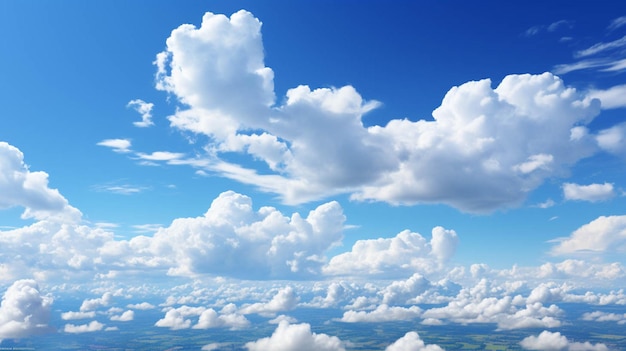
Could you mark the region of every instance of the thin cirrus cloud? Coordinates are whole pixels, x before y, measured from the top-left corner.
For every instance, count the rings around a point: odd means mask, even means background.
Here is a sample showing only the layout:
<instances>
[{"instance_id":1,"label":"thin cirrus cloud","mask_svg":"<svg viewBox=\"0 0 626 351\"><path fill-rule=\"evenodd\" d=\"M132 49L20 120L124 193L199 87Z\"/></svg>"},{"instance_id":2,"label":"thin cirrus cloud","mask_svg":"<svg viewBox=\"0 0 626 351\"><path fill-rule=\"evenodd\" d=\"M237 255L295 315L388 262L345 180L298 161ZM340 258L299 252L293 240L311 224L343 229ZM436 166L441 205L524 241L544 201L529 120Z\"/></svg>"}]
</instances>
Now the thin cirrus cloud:
<instances>
[{"instance_id":1,"label":"thin cirrus cloud","mask_svg":"<svg viewBox=\"0 0 626 351\"><path fill-rule=\"evenodd\" d=\"M381 105L376 101L365 101L353 86L313 89L303 85L288 90L282 104L278 104L273 88L273 70L265 65L260 21L243 9L229 17L206 13L200 27L186 24L175 29L167 40L167 49L157 55L157 89L171 93L182 105L169 119L171 127L183 131L209 136L206 155L191 159L179 153L164 155L136 153L144 161L194 166L203 172L211 172L258 187L262 191L278 194L286 204L296 204L343 193L349 193L352 199L364 201L382 201L394 204L443 203L467 212L482 213L519 205L529 193L550 177L557 176L581 159L599 151L591 133L580 133L580 138L571 138L572 129L583 128L599 113L600 103L566 86L561 79L549 73L538 75L509 75L494 89L489 79L465 83L451 89L433 113L434 121L391 120L386 126L364 127L361 116ZM268 169L261 171L240 163L227 162L221 154L237 152L264 163Z\"/></svg>"}]
</instances>

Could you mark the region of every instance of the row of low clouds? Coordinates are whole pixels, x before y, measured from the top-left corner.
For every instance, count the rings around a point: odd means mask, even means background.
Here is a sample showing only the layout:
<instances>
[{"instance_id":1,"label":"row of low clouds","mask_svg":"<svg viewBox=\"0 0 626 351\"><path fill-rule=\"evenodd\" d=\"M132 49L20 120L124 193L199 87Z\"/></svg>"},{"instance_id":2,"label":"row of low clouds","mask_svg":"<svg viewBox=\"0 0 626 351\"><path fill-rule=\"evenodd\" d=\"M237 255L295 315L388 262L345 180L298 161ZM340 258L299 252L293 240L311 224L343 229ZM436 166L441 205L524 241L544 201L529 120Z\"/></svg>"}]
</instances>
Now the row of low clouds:
<instances>
[{"instance_id":1,"label":"row of low clouds","mask_svg":"<svg viewBox=\"0 0 626 351\"><path fill-rule=\"evenodd\" d=\"M600 98L611 108L613 91L596 91L586 94L566 86L561 79L549 73L506 76L495 89L489 79L465 83L451 89L433 113L433 121L392 119L384 126L364 127L361 116L381 104L375 101L367 101L351 86L315 89L302 85L289 90L278 105L273 86L273 70L265 66L260 21L243 9L229 17L206 13L200 27L185 24L174 30L167 40L167 49L157 56L157 88L173 95L182 104L176 113L168 118L173 129L209 136L205 156L188 157L184 154L158 151L152 153L136 152L136 157L144 161L191 165L205 172L210 171L279 195L288 203L299 203L340 193L350 193L353 199L383 201L395 204L442 203L470 212L487 212L520 204L528 193L550 178L564 175L577 162L602 150L623 155L625 130L622 124L594 133L586 127L600 112ZM252 164L228 163L220 155L238 151L266 165L251 169ZM130 143L124 139L109 139L100 143L119 152L130 152ZM134 100L138 110L145 106ZM607 189L589 189L600 191L606 196Z\"/></svg>"},{"instance_id":2,"label":"row of low clouds","mask_svg":"<svg viewBox=\"0 0 626 351\"><path fill-rule=\"evenodd\" d=\"M434 287L441 284L431 283L421 277L412 277L405 281L397 281L379 289L347 283L345 290L335 296L346 304L359 300L356 296L369 290L371 294L373 305L355 309L345 304L343 317L328 323L381 323L403 321L420 321L424 325L457 324L494 324L499 329L552 329L560 327L565 321L565 313L556 304L563 302L587 302L593 304L626 305L626 297L622 291L601 295L589 292L583 294L574 292L567 284L543 283L529 290L522 281L502 285L482 279L474 285L449 295L446 303L434 302L443 307L419 307L408 304L388 305L381 302L391 286L413 285L412 281L422 281L419 288L412 293L415 298L426 294L429 289L423 285ZM176 330L193 328L198 329L226 328L234 330L244 330L252 326L246 315L259 314L268 318L296 309L301 302L300 294L305 294L310 288L303 286L298 287L286 286L279 289L266 289L256 297L262 301L251 303L242 303L239 307L233 303L226 303L219 308L213 303L214 309L203 304L186 304L175 306L162 305L163 317L155 322L153 326ZM34 280L20 280L13 283L4 293L0 307L0 339L22 337L54 331L49 325L53 299L42 292ZM333 336L312 332L309 323L296 324L295 318L282 314L268 321L279 325L271 336L247 343L246 347L251 350L262 349L281 349L288 350L317 349L344 350L349 343ZM71 322L64 325L63 333L82 333L117 329L93 318L104 315L113 322L131 322L134 317L134 310L115 307L120 300L127 300L133 296L123 296L106 292L101 297L84 300L79 312L62 312L62 319ZM527 350L608 350L606 345L571 340L557 332L546 330L538 335L531 335L518 342ZM437 345L426 345L415 332L410 332L387 347L387 350L413 349L422 350L439 350ZM626 318L620 314L597 311L582 314L579 319L604 323L608 322L623 324ZM126 304L126 307L140 310L157 307L146 303ZM188 292L192 296L202 296L200 289ZM330 283L327 291L335 288L337 283ZM593 297L610 298L604 301ZM257 286L256 290L265 289Z\"/></svg>"},{"instance_id":3,"label":"row of low clouds","mask_svg":"<svg viewBox=\"0 0 626 351\"><path fill-rule=\"evenodd\" d=\"M255 208L250 197L230 191L220 194L202 216L176 219L150 236L140 235L127 240L118 240L113 233L105 228L86 224L80 220L80 211L70 205L58 191L47 186L47 181L30 181L31 177L47 180L47 173L30 171L23 161L21 152L10 144L0 143L0 159L13 161L2 163L0 190L11 189L10 196L3 197L3 206L25 206L25 213L37 213L36 222L25 227L2 231L0 236L1 254L15 258L0 265L5 281L25 277L52 278L56 274L65 274L64 270L87 274L131 271L137 269L183 276L206 274L255 279L280 278L317 278L325 276L346 276L391 277L408 276L416 272L423 274L441 274L451 268L449 264L459 243L459 235L451 229L436 226L428 236L406 230L390 237L359 240L347 251L328 257L326 252L342 242L346 218L339 203L333 201L320 205L305 216L298 213L287 215L272 207ZM626 244L626 215L600 216L576 230L570 236L554 239L550 254L564 256L580 253L603 254L624 251ZM594 271L595 264L567 269L575 260L558 263L548 263L541 268L543 274L581 275L591 269L590 276L619 277L621 268L608 266ZM592 200L604 197L613 187L607 184L590 187L581 187L570 184L565 186L571 198Z\"/></svg>"}]
</instances>

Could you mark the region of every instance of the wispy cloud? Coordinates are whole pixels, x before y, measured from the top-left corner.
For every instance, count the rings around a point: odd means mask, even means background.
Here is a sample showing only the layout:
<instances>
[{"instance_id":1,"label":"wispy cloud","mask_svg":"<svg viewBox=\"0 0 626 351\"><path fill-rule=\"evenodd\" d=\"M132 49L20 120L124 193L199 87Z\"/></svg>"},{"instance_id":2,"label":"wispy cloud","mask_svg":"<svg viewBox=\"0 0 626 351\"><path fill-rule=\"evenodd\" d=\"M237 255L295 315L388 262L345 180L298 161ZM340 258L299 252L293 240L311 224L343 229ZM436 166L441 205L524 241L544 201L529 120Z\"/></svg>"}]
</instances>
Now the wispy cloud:
<instances>
[{"instance_id":1,"label":"wispy cloud","mask_svg":"<svg viewBox=\"0 0 626 351\"><path fill-rule=\"evenodd\" d=\"M626 16L622 16L615 19L611 22L607 28L607 30L612 31L622 27L626 25Z\"/></svg>"},{"instance_id":2,"label":"wispy cloud","mask_svg":"<svg viewBox=\"0 0 626 351\"><path fill-rule=\"evenodd\" d=\"M141 114L142 120L140 121L133 122L134 125L138 127L148 127L154 125L152 118L152 110L155 104L151 103L148 103L140 99L136 99L130 101L126 106L132 108L140 114Z\"/></svg>"}]
</instances>

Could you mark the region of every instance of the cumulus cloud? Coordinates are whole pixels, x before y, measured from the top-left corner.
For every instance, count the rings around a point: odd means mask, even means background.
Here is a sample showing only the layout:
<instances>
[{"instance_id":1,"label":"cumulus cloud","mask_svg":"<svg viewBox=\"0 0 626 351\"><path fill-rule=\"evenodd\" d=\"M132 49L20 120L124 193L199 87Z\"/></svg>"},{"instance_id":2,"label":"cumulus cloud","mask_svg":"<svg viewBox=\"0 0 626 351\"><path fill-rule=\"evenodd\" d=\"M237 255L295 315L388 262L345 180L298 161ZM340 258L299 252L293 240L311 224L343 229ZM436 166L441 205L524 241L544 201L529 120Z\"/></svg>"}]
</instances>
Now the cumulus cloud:
<instances>
[{"instance_id":1,"label":"cumulus cloud","mask_svg":"<svg viewBox=\"0 0 626 351\"><path fill-rule=\"evenodd\" d=\"M585 252L595 253L614 252L623 252L626 248L626 215L621 216L602 216L579 228L568 237L557 239L558 244L552 248L551 252L556 255L564 255Z\"/></svg>"},{"instance_id":2,"label":"cumulus cloud","mask_svg":"<svg viewBox=\"0 0 626 351\"><path fill-rule=\"evenodd\" d=\"M122 314L118 315L114 315L110 317L110 320L113 321L119 321L123 322L132 321L134 318L134 311L130 310L126 310L128 311L124 311Z\"/></svg>"},{"instance_id":3,"label":"cumulus cloud","mask_svg":"<svg viewBox=\"0 0 626 351\"><path fill-rule=\"evenodd\" d=\"M282 351L345 351L342 340L334 336L330 336L323 334L312 333L310 325L305 323L299 324L290 324L286 321L281 321L271 336L252 342L245 343L245 347L250 351L263 351L267 350Z\"/></svg>"},{"instance_id":4,"label":"cumulus cloud","mask_svg":"<svg viewBox=\"0 0 626 351\"><path fill-rule=\"evenodd\" d=\"M201 217L175 219L169 227L159 229L152 237L138 236L128 241L107 242L100 251L105 261L119 262L131 267L159 267L169 269L171 274L188 275L207 273L256 279L271 277L308 276L317 275L325 261L324 252L341 240L345 218L341 208L337 202L326 203L311 211L305 219L295 212L291 217L286 217L274 208L266 207L254 211L249 197L229 191L221 194L212 203L208 211Z\"/></svg>"},{"instance_id":5,"label":"cumulus cloud","mask_svg":"<svg viewBox=\"0 0 626 351\"><path fill-rule=\"evenodd\" d=\"M325 273L331 275L380 275L391 276L414 271L429 273L438 270L454 253L458 242L458 238L455 232L441 227L435 227L432 231L432 236L430 242L419 234L406 230L391 238L386 238L359 240L353 245L352 250L333 257L324 269Z\"/></svg>"},{"instance_id":6,"label":"cumulus cloud","mask_svg":"<svg viewBox=\"0 0 626 351\"><path fill-rule=\"evenodd\" d=\"M140 99L135 99L130 101L126 106L132 108L136 111L141 115L142 119L141 121L137 121L132 123L137 127L148 127L154 125L152 118L152 108L154 107L154 103L148 103Z\"/></svg>"},{"instance_id":7,"label":"cumulus cloud","mask_svg":"<svg viewBox=\"0 0 626 351\"><path fill-rule=\"evenodd\" d=\"M52 328L48 326L50 319L50 310L53 300L51 297L41 295L38 284L33 280L17 280L4 292L0 306L0 341L4 338L20 338L52 331Z\"/></svg>"},{"instance_id":8,"label":"cumulus cloud","mask_svg":"<svg viewBox=\"0 0 626 351\"><path fill-rule=\"evenodd\" d=\"M582 342L572 342L558 332L543 331L537 336L530 336L523 339L520 344L524 349L529 350L554 351L609 351L608 347L604 344L600 343L596 344L592 344L588 342L580 343Z\"/></svg>"},{"instance_id":9,"label":"cumulus cloud","mask_svg":"<svg viewBox=\"0 0 626 351\"><path fill-rule=\"evenodd\" d=\"M265 66L260 21L243 9L229 17L206 12L199 27L187 24L176 28L166 42L166 50L157 55L157 88L173 95L181 105L169 119L172 127L182 131L210 136L206 155L193 159L182 157L175 164L193 165L203 172L213 172L279 195L287 203L299 203L340 193L350 193L353 199L383 201L395 204L443 203L468 212L488 212L500 208L519 205L529 193L548 178L561 175L579 160L596 152L597 146L588 138L570 139L571 129L589 123L599 112L599 101L584 96L552 74L508 76L494 89L488 79L470 82L451 89L433 113L434 121L391 120L386 126L364 127L362 120L363 115L380 105L377 101L366 101L353 86L314 89L304 84L288 90L282 104L277 104L273 86L273 71ZM268 168L262 172L222 159L221 154L237 152L264 163Z\"/></svg>"},{"instance_id":10,"label":"cumulus cloud","mask_svg":"<svg viewBox=\"0 0 626 351\"><path fill-rule=\"evenodd\" d=\"M397 321L409 321L420 317L423 310L416 306L412 306L407 308L396 306L389 306L385 304L381 304L371 311L356 311L350 310L345 312L339 321L349 323L355 323L362 322L375 323Z\"/></svg>"},{"instance_id":11,"label":"cumulus cloud","mask_svg":"<svg viewBox=\"0 0 626 351\"><path fill-rule=\"evenodd\" d=\"M626 313L622 314L614 313L610 313L599 311L584 313L581 319L586 321L607 322L616 322L621 325L626 323Z\"/></svg>"},{"instance_id":12,"label":"cumulus cloud","mask_svg":"<svg viewBox=\"0 0 626 351\"><path fill-rule=\"evenodd\" d=\"M200 314L197 324L192 327L195 329L224 328L228 328L234 330L242 329L247 327L251 324L243 315L237 312L226 312L224 309L221 314L212 309L207 309Z\"/></svg>"},{"instance_id":13,"label":"cumulus cloud","mask_svg":"<svg viewBox=\"0 0 626 351\"><path fill-rule=\"evenodd\" d=\"M437 345L425 345L424 341L420 337L418 333L414 332L407 332L404 336L397 340L386 348L385 351L443 351L443 349Z\"/></svg>"},{"instance_id":14,"label":"cumulus cloud","mask_svg":"<svg viewBox=\"0 0 626 351\"><path fill-rule=\"evenodd\" d=\"M173 330L177 330L190 328L193 321L187 317L193 316L197 316L203 313L205 308L199 307L182 306L178 308L173 308L168 310L163 318L159 319L155 324L155 326L160 327L167 327Z\"/></svg>"},{"instance_id":15,"label":"cumulus cloud","mask_svg":"<svg viewBox=\"0 0 626 351\"><path fill-rule=\"evenodd\" d=\"M48 174L41 171L30 171L28 166L24 162L23 153L17 148L5 142L0 141L0 194L0 209L4 209L19 206L25 208L21 218L33 218L38 220L56 218L67 221L80 219L81 214L77 209L69 205L68 201L63 197L57 189L48 188Z\"/></svg>"},{"instance_id":16,"label":"cumulus cloud","mask_svg":"<svg viewBox=\"0 0 626 351\"><path fill-rule=\"evenodd\" d=\"M240 313L245 314L250 314L254 313L263 314L275 314L273 313L294 309L298 303L299 299L292 287L289 286L279 290L272 300L266 303L255 303L241 308Z\"/></svg>"},{"instance_id":17,"label":"cumulus cloud","mask_svg":"<svg viewBox=\"0 0 626 351\"><path fill-rule=\"evenodd\" d=\"M69 311L61 314L61 319L65 320L86 319L95 317L95 311L84 312L78 311Z\"/></svg>"},{"instance_id":18,"label":"cumulus cloud","mask_svg":"<svg viewBox=\"0 0 626 351\"><path fill-rule=\"evenodd\" d=\"M89 299L85 299L82 303L80 307L80 312L92 311L97 309L101 307L105 307L109 305L112 301L113 296L111 292L106 292L99 298Z\"/></svg>"},{"instance_id":19,"label":"cumulus cloud","mask_svg":"<svg viewBox=\"0 0 626 351\"><path fill-rule=\"evenodd\" d=\"M68 333L72 333L74 334L79 333L94 332L103 330L103 329L105 325L99 322L94 320L87 324L78 325L70 324L66 324L64 327L64 332Z\"/></svg>"},{"instance_id":20,"label":"cumulus cloud","mask_svg":"<svg viewBox=\"0 0 626 351\"><path fill-rule=\"evenodd\" d=\"M528 328L552 328L560 326L561 322L558 318L563 312L555 305L545 307L542 303L529 301L520 296L512 297L507 295L501 296L494 295L487 282L484 278L475 287L462 289L456 297L443 307L432 308L423 312L422 317L430 323L446 320L461 324L482 323L495 323L500 330L506 330Z\"/></svg>"},{"instance_id":21,"label":"cumulus cloud","mask_svg":"<svg viewBox=\"0 0 626 351\"><path fill-rule=\"evenodd\" d=\"M581 185L573 183L563 183L563 192L565 200L580 200L594 202L603 201L609 199L614 196L614 188L612 183L597 184Z\"/></svg>"},{"instance_id":22,"label":"cumulus cloud","mask_svg":"<svg viewBox=\"0 0 626 351\"><path fill-rule=\"evenodd\" d=\"M147 310L154 309L155 307L155 306L147 302L141 302L143 303L134 304L130 304L126 306L129 308L139 310Z\"/></svg>"}]
</instances>

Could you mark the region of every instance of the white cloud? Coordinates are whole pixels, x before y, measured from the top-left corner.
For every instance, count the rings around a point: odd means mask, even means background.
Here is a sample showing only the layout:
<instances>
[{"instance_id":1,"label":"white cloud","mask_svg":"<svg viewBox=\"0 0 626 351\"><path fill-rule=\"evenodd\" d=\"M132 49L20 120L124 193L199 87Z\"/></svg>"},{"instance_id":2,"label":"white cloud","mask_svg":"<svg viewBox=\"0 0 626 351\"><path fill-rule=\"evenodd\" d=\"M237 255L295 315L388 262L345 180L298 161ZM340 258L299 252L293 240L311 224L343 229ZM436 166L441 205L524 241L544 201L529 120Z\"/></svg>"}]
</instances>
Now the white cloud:
<instances>
[{"instance_id":1,"label":"white cloud","mask_svg":"<svg viewBox=\"0 0 626 351\"><path fill-rule=\"evenodd\" d=\"M432 238L429 242L419 234L406 230L391 238L386 238L359 240L354 244L351 251L334 256L324 270L325 274L336 275L384 275L388 277L402 273L415 272L429 273L440 269L443 263L452 256L456 248L458 241L455 231L445 229L441 227L435 227L432 231Z\"/></svg>"},{"instance_id":2,"label":"white cloud","mask_svg":"<svg viewBox=\"0 0 626 351\"><path fill-rule=\"evenodd\" d=\"M50 310L53 300L50 296L42 296L40 292L39 287L34 280L17 280L4 292L0 306L0 341L5 338L20 338L53 331L48 325L50 318Z\"/></svg>"},{"instance_id":3,"label":"white cloud","mask_svg":"<svg viewBox=\"0 0 626 351\"><path fill-rule=\"evenodd\" d=\"M626 123L621 123L610 128L600 131L596 137L597 142L600 147L605 150L614 154L626 156Z\"/></svg>"},{"instance_id":4,"label":"white cloud","mask_svg":"<svg viewBox=\"0 0 626 351\"><path fill-rule=\"evenodd\" d=\"M618 49L626 46L626 36L621 38L610 42L604 43L605 42L595 44L587 49L581 50L575 53L575 57L584 57L598 54L609 50Z\"/></svg>"},{"instance_id":5,"label":"white cloud","mask_svg":"<svg viewBox=\"0 0 626 351\"><path fill-rule=\"evenodd\" d=\"M80 307L81 312L91 311L95 310L99 308L108 306L112 301L113 294L109 292L105 292L100 298L90 299L85 299L82 303Z\"/></svg>"},{"instance_id":6,"label":"white cloud","mask_svg":"<svg viewBox=\"0 0 626 351\"><path fill-rule=\"evenodd\" d=\"M414 332L407 332L404 336L397 340L386 348L385 351L443 351L443 349L437 345L425 345L424 341L420 337L418 333Z\"/></svg>"},{"instance_id":7,"label":"white cloud","mask_svg":"<svg viewBox=\"0 0 626 351\"><path fill-rule=\"evenodd\" d=\"M340 193L350 193L353 199L383 201L395 204L442 203L470 212L488 212L499 208L519 205L528 193L548 178L560 175L573 164L596 151L589 139L570 140L570 128L590 122L599 111L598 101L587 99L552 74L507 76L494 90L489 80L470 82L451 89L433 114L434 121L391 120L386 126L364 127L361 116L380 105L375 101L366 102L352 86L315 89L302 85L288 90L282 104L276 106L273 88L273 71L265 66L260 21L244 10L229 17L206 13L200 27L185 24L174 30L167 40L167 50L157 55L157 88L173 94L181 104L175 115L169 117L172 128L210 136L206 155L193 159L176 159L176 164L192 165L204 172L213 172L279 195L286 203L295 204ZM226 152L239 152L266 163L270 171L262 174L238 164L224 161L219 157Z\"/></svg>"},{"instance_id":8,"label":"white cloud","mask_svg":"<svg viewBox=\"0 0 626 351\"><path fill-rule=\"evenodd\" d=\"M113 321L119 321L123 322L132 321L134 318L134 311L130 310L126 310L128 311L124 311L122 314L118 315L114 315L110 317L110 320Z\"/></svg>"},{"instance_id":9,"label":"white cloud","mask_svg":"<svg viewBox=\"0 0 626 351\"><path fill-rule=\"evenodd\" d=\"M170 269L169 274L186 275L209 273L227 276L260 278L265 277L311 276L318 274L325 260L323 255L326 250L341 240L345 218L338 203L332 202L318 206L303 219L297 212L288 218L274 208L266 207L254 211L249 197L228 191L217 197L203 217L175 219L169 227L159 229L152 237L137 236L128 241L107 242L100 251L104 260L132 267L149 267Z\"/></svg>"},{"instance_id":10,"label":"white cloud","mask_svg":"<svg viewBox=\"0 0 626 351\"><path fill-rule=\"evenodd\" d=\"M88 324L78 325L70 324L66 324L64 327L63 331L67 333L77 333L94 332L103 330L103 329L105 325L99 322L94 320Z\"/></svg>"},{"instance_id":11,"label":"white cloud","mask_svg":"<svg viewBox=\"0 0 626 351\"><path fill-rule=\"evenodd\" d=\"M155 306L147 302L141 302L143 303L135 304L131 304L127 305L128 308L140 310L147 310L154 309L155 307Z\"/></svg>"},{"instance_id":12,"label":"white cloud","mask_svg":"<svg viewBox=\"0 0 626 351\"><path fill-rule=\"evenodd\" d=\"M614 196L614 188L612 183L597 184L581 185L573 183L563 183L563 192L565 200L580 200L594 202L608 200Z\"/></svg>"},{"instance_id":13,"label":"white cloud","mask_svg":"<svg viewBox=\"0 0 626 351\"><path fill-rule=\"evenodd\" d=\"M609 109L622 108L626 107L626 84L621 85L617 85L605 90L600 90L594 89L589 91L588 96L591 98L598 98L601 102L602 109Z\"/></svg>"},{"instance_id":14,"label":"white cloud","mask_svg":"<svg viewBox=\"0 0 626 351\"><path fill-rule=\"evenodd\" d=\"M622 16L617 18L612 21L611 22L607 28L610 31L612 31L626 25L626 16Z\"/></svg>"},{"instance_id":15,"label":"white cloud","mask_svg":"<svg viewBox=\"0 0 626 351\"><path fill-rule=\"evenodd\" d=\"M481 323L495 323L500 330L506 330L526 328L551 328L560 326L561 322L557 318L563 312L555 305L546 307L540 302L528 303L521 297L501 296L494 296L493 289L489 288L487 281L483 279L475 287L462 289L457 296L444 307L431 308L423 312L422 317L429 322L447 320L460 324Z\"/></svg>"},{"instance_id":16,"label":"white cloud","mask_svg":"<svg viewBox=\"0 0 626 351\"><path fill-rule=\"evenodd\" d=\"M68 201L57 190L48 188L48 174L41 171L30 171L28 166L23 161L24 157L21 151L8 143L0 141L0 194L0 210L17 206L25 207L22 218L34 218L38 220L56 218L67 221L80 219L81 215L77 209L69 205Z\"/></svg>"},{"instance_id":17,"label":"white cloud","mask_svg":"<svg viewBox=\"0 0 626 351\"><path fill-rule=\"evenodd\" d=\"M130 152L131 143L130 140L126 139L106 139L102 141L97 143L97 145L111 148L115 152L122 153L126 153Z\"/></svg>"},{"instance_id":18,"label":"white cloud","mask_svg":"<svg viewBox=\"0 0 626 351\"><path fill-rule=\"evenodd\" d=\"M524 349L529 350L554 351L609 351L608 347L604 344L600 343L596 344L592 344L588 342L581 343L579 342L572 342L558 332L543 331L537 336L530 336L523 339L520 344Z\"/></svg>"},{"instance_id":19,"label":"white cloud","mask_svg":"<svg viewBox=\"0 0 626 351\"><path fill-rule=\"evenodd\" d=\"M407 307L391 306L391 307L385 304L381 304L371 311L356 311L350 310L345 312L339 321L349 323L357 323L361 322L374 323L397 321L409 321L418 318L422 315L422 309L416 306Z\"/></svg>"},{"instance_id":20,"label":"white cloud","mask_svg":"<svg viewBox=\"0 0 626 351\"><path fill-rule=\"evenodd\" d=\"M285 321L281 321L271 337L263 338L253 342L246 343L245 346L249 351L263 351L267 350L280 351L345 351L342 340L334 336L329 336L325 334L311 333L310 325L305 323L292 325Z\"/></svg>"},{"instance_id":21,"label":"white cloud","mask_svg":"<svg viewBox=\"0 0 626 351\"><path fill-rule=\"evenodd\" d=\"M152 103L148 103L140 99L136 99L130 101L126 106L132 108L140 114L141 114L142 120L140 121L133 122L134 125L138 127L148 127L154 125L152 118L152 109L155 105Z\"/></svg>"},{"instance_id":22,"label":"white cloud","mask_svg":"<svg viewBox=\"0 0 626 351\"><path fill-rule=\"evenodd\" d=\"M242 307L239 313L246 314L251 314L255 313L260 314L273 314L277 312L286 311L294 309L298 303L299 299L294 290L291 286L289 286L279 290L275 296L268 303L256 303Z\"/></svg>"},{"instance_id":23,"label":"white cloud","mask_svg":"<svg viewBox=\"0 0 626 351\"><path fill-rule=\"evenodd\" d=\"M579 228L568 237L557 239L558 243L551 251L554 255L565 255L580 252L604 253L605 252L623 252L626 248L626 215L621 216L602 216Z\"/></svg>"},{"instance_id":24,"label":"white cloud","mask_svg":"<svg viewBox=\"0 0 626 351\"><path fill-rule=\"evenodd\" d=\"M596 311L592 312L584 313L581 319L586 321L607 322L616 322L621 325L626 323L626 313L622 314L602 312L603 311Z\"/></svg>"},{"instance_id":25,"label":"white cloud","mask_svg":"<svg viewBox=\"0 0 626 351\"><path fill-rule=\"evenodd\" d=\"M158 320L155 324L155 326L160 327L167 327L173 330L187 329L191 327L192 321L188 317L201 315L204 310L206 310L202 307L198 307L182 306L178 308L173 308L167 311L164 317Z\"/></svg>"},{"instance_id":26,"label":"white cloud","mask_svg":"<svg viewBox=\"0 0 626 351\"><path fill-rule=\"evenodd\" d=\"M233 313L224 313L218 314L214 309L205 309L200 315L197 324L192 327L195 329L224 328L228 328L232 330L244 329L250 325L250 322L241 314L235 312Z\"/></svg>"}]
</instances>

